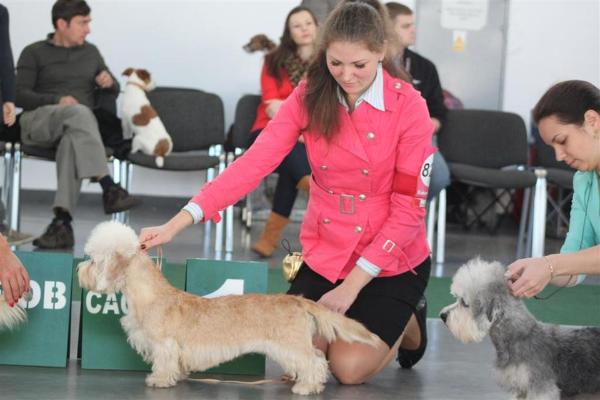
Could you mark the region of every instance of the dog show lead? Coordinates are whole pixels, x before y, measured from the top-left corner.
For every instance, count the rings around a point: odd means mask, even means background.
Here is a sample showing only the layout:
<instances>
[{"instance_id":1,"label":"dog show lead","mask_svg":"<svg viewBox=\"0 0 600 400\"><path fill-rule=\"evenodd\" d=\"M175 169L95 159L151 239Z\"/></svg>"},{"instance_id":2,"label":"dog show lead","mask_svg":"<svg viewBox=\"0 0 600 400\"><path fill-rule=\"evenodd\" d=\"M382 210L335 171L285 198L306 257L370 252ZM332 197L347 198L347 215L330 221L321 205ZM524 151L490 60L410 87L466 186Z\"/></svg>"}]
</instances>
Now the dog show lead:
<instances>
[{"instance_id":1,"label":"dog show lead","mask_svg":"<svg viewBox=\"0 0 600 400\"><path fill-rule=\"evenodd\" d=\"M430 272L430 251L426 238L424 222L433 148L431 144L433 127L424 99L408 82L407 74L396 69L386 51L389 21L374 7L363 2L342 2L326 21L305 81L301 81L251 147L219 176L204 186L179 213L163 225L142 229L138 238L143 250L168 242L181 231L194 223L220 220L219 212L256 188L261 180L275 169L302 136L306 146L312 171L309 201L300 233L304 263L287 293L303 296L362 323L379 338L376 347L337 340L328 345L319 337L314 338L315 346L327 356L332 374L343 384L360 384L379 372L391 361L400 347L416 350L425 346L425 333L414 314L426 288Z\"/></svg>"},{"instance_id":2,"label":"dog show lead","mask_svg":"<svg viewBox=\"0 0 600 400\"><path fill-rule=\"evenodd\" d=\"M600 275L600 89L588 82L576 80L571 80L555 84L541 98L533 110L533 117L539 128L541 137L545 143L553 147L558 161L563 161L578 171L573 178L573 197L568 232L559 254L554 254L541 257L517 260L508 267L507 274L514 295L520 297L533 297L543 290L549 283L559 286L572 286L585 280L585 274Z\"/></svg>"}]
</instances>

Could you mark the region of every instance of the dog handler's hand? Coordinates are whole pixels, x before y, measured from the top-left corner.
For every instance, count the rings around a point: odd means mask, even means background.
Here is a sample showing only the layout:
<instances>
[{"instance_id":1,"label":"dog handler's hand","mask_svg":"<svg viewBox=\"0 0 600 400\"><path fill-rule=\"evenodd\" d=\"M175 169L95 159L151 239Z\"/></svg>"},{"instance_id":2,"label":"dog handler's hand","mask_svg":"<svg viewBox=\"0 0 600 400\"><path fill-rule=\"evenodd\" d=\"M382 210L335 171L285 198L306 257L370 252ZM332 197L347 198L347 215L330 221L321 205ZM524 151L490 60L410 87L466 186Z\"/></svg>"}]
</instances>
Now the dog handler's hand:
<instances>
[{"instance_id":1,"label":"dog handler's hand","mask_svg":"<svg viewBox=\"0 0 600 400\"><path fill-rule=\"evenodd\" d=\"M517 260L508 267L505 275L509 280L509 286L514 296L519 297L532 297L536 295L544 289L552 279L552 273L547 261L541 257L536 258L528 258Z\"/></svg>"},{"instance_id":2,"label":"dog handler's hand","mask_svg":"<svg viewBox=\"0 0 600 400\"><path fill-rule=\"evenodd\" d=\"M146 251L153 247L170 242L177 234L188 226L193 224L193 217L186 211L182 210L166 223L159 226L143 228L140 232L138 240L140 244L141 249Z\"/></svg>"},{"instance_id":3,"label":"dog handler's hand","mask_svg":"<svg viewBox=\"0 0 600 400\"><path fill-rule=\"evenodd\" d=\"M359 293L354 290L343 283L338 286L330 291L324 294L318 301L318 303L335 312L339 313L344 314L353 303Z\"/></svg>"},{"instance_id":4,"label":"dog handler's hand","mask_svg":"<svg viewBox=\"0 0 600 400\"><path fill-rule=\"evenodd\" d=\"M18 258L14 254L3 236L0 240L0 280L6 301L12 308L19 300L20 297L29 290L29 275Z\"/></svg>"}]
</instances>

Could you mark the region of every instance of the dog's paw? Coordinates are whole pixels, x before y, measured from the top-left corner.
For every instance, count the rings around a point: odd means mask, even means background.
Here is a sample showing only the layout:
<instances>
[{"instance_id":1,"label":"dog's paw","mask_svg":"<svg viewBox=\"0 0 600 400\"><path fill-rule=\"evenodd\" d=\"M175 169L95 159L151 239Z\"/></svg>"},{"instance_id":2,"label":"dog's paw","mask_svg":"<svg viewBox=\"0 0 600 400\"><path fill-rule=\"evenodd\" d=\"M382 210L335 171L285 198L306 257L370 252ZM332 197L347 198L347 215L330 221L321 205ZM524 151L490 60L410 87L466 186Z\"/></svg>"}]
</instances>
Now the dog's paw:
<instances>
[{"instance_id":1,"label":"dog's paw","mask_svg":"<svg viewBox=\"0 0 600 400\"><path fill-rule=\"evenodd\" d=\"M146 378L145 382L147 386L152 387L161 388L165 388L175 386L177 380L174 378L169 376L153 374L149 374Z\"/></svg>"},{"instance_id":2,"label":"dog's paw","mask_svg":"<svg viewBox=\"0 0 600 400\"><path fill-rule=\"evenodd\" d=\"M291 389L294 394L303 395L317 394L322 392L324 389L324 385L319 383L320 384L310 384L306 383L298 382Z\"/></svg>"}]
</instances>

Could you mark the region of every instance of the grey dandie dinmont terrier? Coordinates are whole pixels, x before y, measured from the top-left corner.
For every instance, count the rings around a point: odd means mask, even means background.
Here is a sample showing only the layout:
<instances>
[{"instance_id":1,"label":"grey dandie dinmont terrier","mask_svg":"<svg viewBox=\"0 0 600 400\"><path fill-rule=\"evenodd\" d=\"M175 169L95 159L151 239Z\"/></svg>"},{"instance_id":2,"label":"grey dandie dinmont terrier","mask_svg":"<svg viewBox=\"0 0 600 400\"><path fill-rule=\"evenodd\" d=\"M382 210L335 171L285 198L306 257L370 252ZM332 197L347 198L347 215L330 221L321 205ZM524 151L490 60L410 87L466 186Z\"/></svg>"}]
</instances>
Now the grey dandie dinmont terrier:
<instances>
[{"instance_id":1,"label":"grey dandie dinmont terrier","mask_svg":"<svg viewBox=\"0 0 600 400\"><path fill-rule=\"evenodd\" d=\"M496 380L501 387L512 394L515 399L540 400L550 400L559 399L561 395L569 396L581 393L592 393L600 391L600 328L589 327L577 329L565 328L538 322L521 301L510 294L504 274L506 269L498 262L489 263L476 258L459 268L452 281L451 292L457 301L443 309L440 315L453 335L464 343L480 342L488 333L496 350Z\"/></svg>"},{"instance_id":2,"label":"grey dandie dinmont terrier","mask_svg":"<svg viewBox=\"0 0 600 400\"><path fill-rule=\"evenodd\" d=\"M327 379L328 364L324 354L313 346L313 336L320 335L329 342L339 339L348 342L359 342L374 346L380 341L361 324L304 298L288 295L233 295L207 299L177 289L168 283L150 257L140 250L137 236L131 228L116 222L103 222L93 229L84 249L91 259L78 264L78 275L81 286L100 293L122 292L128 301L128 314L120 319L129 342L152 366L152 372L146 379L147 386L170 387L193 371L202 371L247 353L255 352L265 354L281 365L287 375L296 380L291 392L304 395L321 392Z\"/></svg>"}]
</instances>

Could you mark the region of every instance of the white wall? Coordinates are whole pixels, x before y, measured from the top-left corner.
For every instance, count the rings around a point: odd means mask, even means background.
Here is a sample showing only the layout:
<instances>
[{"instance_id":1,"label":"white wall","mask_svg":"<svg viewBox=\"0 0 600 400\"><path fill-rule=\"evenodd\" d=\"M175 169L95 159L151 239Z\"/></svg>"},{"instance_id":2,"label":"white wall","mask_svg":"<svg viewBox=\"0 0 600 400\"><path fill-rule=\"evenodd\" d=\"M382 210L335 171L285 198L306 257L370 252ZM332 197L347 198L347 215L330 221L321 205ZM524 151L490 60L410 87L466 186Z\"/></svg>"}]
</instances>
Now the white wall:
<instances>
[{"instance_id":1,"label":"white wall","mask_svg":"<svg viewBox=\"0 0 600 400\"><path fill-rule=\"evenodd\" d=\"M553 84L562 80L576 79L587 80L600 87L600 0L512 0L510 6L507 47L503 109L520 114L530 124L530 111L544 92Z\"/></svg>"},{"instance_id":2,"label":"white wall","mask_svg":"<svg viewBox=\"0 0 600 400\"><path fill-rule=\"evenodd\" d=\"M194 87L219 94L224 101L227 126L231 123L236 102L241 94L259 92L259 75L262 58L259 54L246 54L241 48L253 34L264 33L276 41L281 33L285 16L300 0L88 0L92 8L92 32L88 40L99 47L112 71L117 74L129 66L140 66L150 70L159 85ZM528 120L529 111L543 91L553 82L563 79L585 79L600 85L600 0L512 0L510 7L504 100L504 109L516 112ZM50 12L53 0L4 0L11 16L11 38L15 60L25 45L43 38L51 31ZM177 174L136 169L133 192L171 196L186 196L194 194L201 182L201 174ZM27 160L24 164L23 188L55 189L54 165ZM98 191L98 184L84 186L83 191Z\"/></svg>"}]
</instances>

